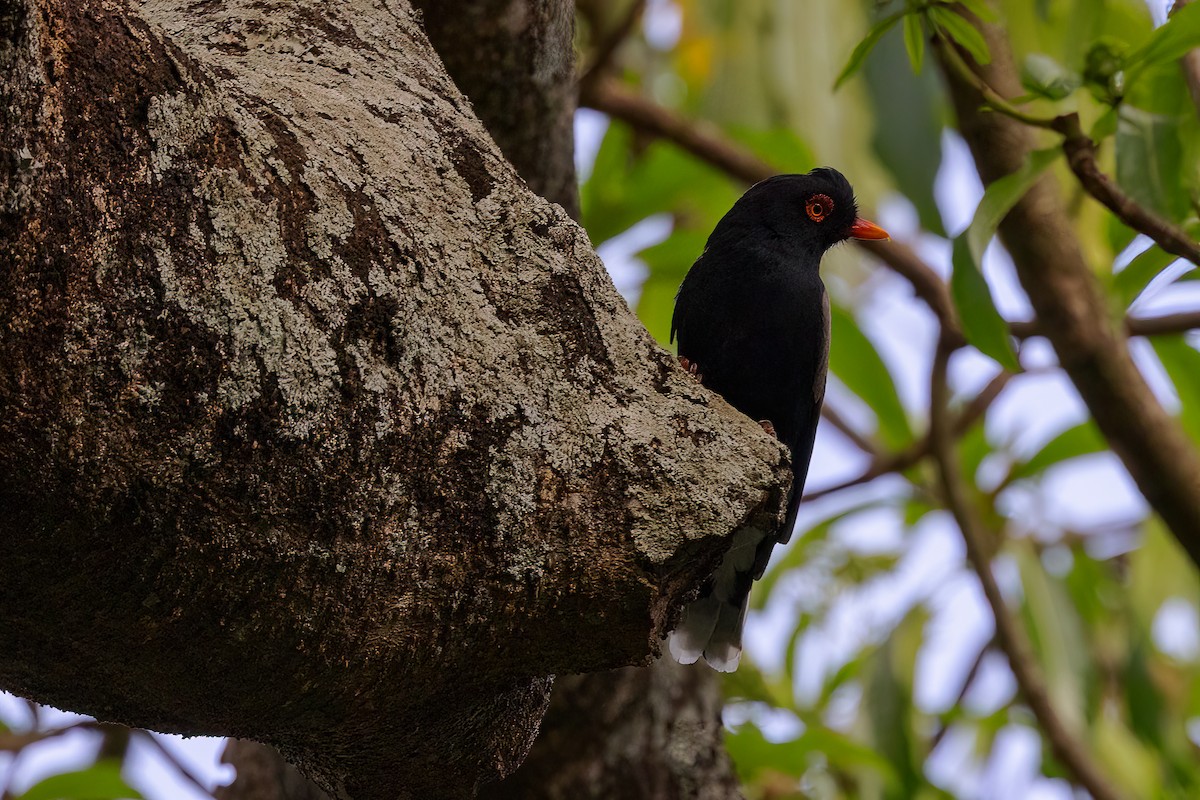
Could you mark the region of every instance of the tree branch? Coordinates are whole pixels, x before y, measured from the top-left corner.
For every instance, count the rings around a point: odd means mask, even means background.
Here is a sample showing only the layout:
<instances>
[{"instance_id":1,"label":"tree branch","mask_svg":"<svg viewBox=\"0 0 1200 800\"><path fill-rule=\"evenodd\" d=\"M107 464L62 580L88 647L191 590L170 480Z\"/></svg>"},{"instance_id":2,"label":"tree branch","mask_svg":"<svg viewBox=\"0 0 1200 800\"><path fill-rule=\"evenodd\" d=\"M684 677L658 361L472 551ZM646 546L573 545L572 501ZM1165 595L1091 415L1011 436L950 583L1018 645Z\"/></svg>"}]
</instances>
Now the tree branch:
<instances>
[{"instance_id":1,"label":"tree branch","mask_svg":"<svg viewBox=\"0 0 1200 800\"><path fill-rule=\"evenodd\" d=\"M16 0L5 4L20 33L0 49L0 140L32 153L32 159L0 158L0 508L0 686L49 703L152 729L249 737L271 743L341 798L460 797L512 770L526 753L546 704L550 675L646 662L687 595L719 561L736 529L778 524L787 477L783 448L680 371L625 307L579 227L524 187L442 68L407 2L259 2L110 4L61 0ZM701 484L710 502L698 505L690 488Z\"/></svg>"},{"instance_id":2,"label":"tree branch","mask_svg":"<svg viewBox=\"0 0 1200 800\"><path fill-rule=\"evenodd\" d=\"M421 10L424 28L448 72L494 139L505 142L504 154L535 193L562 206L572 218L579 218L579 199L574 167L573 115L575 110L573 29L574 0L464 0L413 0L413 5ZM496 75L506 76L504 81L495 80Z\"/></svg>"},{"instance_id":3,"label":"tree branch","mask_svg":"<svg viewBox=\"0 0 1200 800\"><path fill-rule=\"evenodd\" d=\"M1124 324L1125 333L1129 336L1145 337L1178 334L1200 329L1200 311L1186 311L1150 317L1132 316L1126 317ZM1014 336L1023 339L1043 335L1036 320L1009 322L1010 330Z\"/></svg>"},{"instance_id":4,"label":"tree branch","mask_svg":"<svg viewBox=\"0 0 1200 800\"><path fill-rule=\"evenodd\" d=\"M1180 65L1186 81L1193 104L1200 115L1200 48L1194 48L1186 53L1180 60ZM1173 14L1194 0L1175 0L1170 13Z\"/></svg>"},{"instance_id":5,"label":"tree branch","mask_svg":"<svg viewBox=\"0 0 1200 800\"><path fill-rule=\"evenodd\" d=\"M602 80L581 88L581 103L625 122L638 130L669 141L700 160L747 184L752 184L777 174L779 170L722 136L716 128L697 121L692 121L642 97L611 80ZM895 241L861 241L855 243L911 282L916 294L937 314L942 325L953 332L961 329L946 283L906 245Z\"/></svg>"},{"instance_id":6,"label":"tree branch","mask_svg":"<svg viewBox=\"0 0 1200 800\"><path fill-rule=\"evenodd\" d=\"M592 51L589 64L578 80L580 86L589 86L605 75L612 66L612 61L618 49L632 34L644 12L646 0L632 0L621 20L610 30L600 34L600 38Z\"/></svg>"},{"instance_id":7,"label":"tree branch","mask_svg":"<svg viewBox=\"0 0 1200 800\"><path fill-rule=\"evenodd\" d=\"M807 502L831 495L852 487L868 483L884 475L906 470L923 460L930 452L930 439L928 434L905 449L894 453L882 453L875 450L875 458L867 470L855 477L839 484L814 490L805 494L803 500ZM954 434L956 438L963 436L982 417L1014 375L1002 369L958 416L954 424Z\"/></svg>"},{"instance_id":8,"label":"tree branch","mask_svg":"<svg viewBox=\"0 0 1200 800\"><path fill-rule=\"evenodd\" d=\"M1037 117L1024 112L1009 102L967 64L964 55L939 32L934 43L944 66L956 79L973 88L979 95L984 106L1011 119L1033 127L1051 129L1063 135L1062 147L1070 167L1087 193L1104 205L1128 226L1150 237L1164 250L1187 259L1200 266L1200 246L1180 228L1143 207L1119 188L1097 165L1095 144L1082 130L1077 112L1050 118Z\"/></svg>"},{"instance_id":9,"label":"tree branch","mask_svg":"<svg viewBox=\"0 0 1200 800\"><path fill-rule=\"evenodd\" d=\"M1055 118L1053 128L1064 136L1062 146L1069 166L1087 192L1111 211L1127 226L1150 237L1165 251L1186 259L1200 267L1200 245L1182 229L1136 202L1100 170L1096 158L1096 144L1082 132L1078 114L1072 113Z\"/></svg>"},{"instance_id":10,"label":"tree branch","mask_svg":"<svg viewBox=\"0 0 1200 800\"><path fill-rule=\"evenodd\" d=\"M1001 238L1012 257L1020 280L1036 312L1040 330L1052 342L1060 362L1088 406L1099 427L1147 499L1198 565L1200 561L1200 457L1176 420L1164 410L1131 359L1122 333L1111 326L1105 301L1081 249L1052 176L1045 174L1012 209L1000 226ZM1033 146L1030 128L1002 114L984 111L977 81L966 80L945 60L952 47L935 48L947 77L961 132L971 149L984 185L1021 168ZM999 26L979 24L994 59L987 67L973 67L981 81L1003 95L1017 95L1021 90L1007 40Z\"/></svg>"},{"instance_id":11,"label":"tree branch","mask_svg":"<svg viewBox=\"0 0 1200 800\"><path fill-rule=\"evenodd\" d=\"M1008 610L992 572L985 542L989 538L969 499L969 489L963 481L949 420L949 389L947 381L948 361L956 346L943 339L938 346L931 375L930 440L942 496L963 534L968 560L976 572L995 619L997 643L1006 655L1022 696L1036 718L1056 757L1071 774L1096 800L1117 800L1120 796L1090 757L1088 751L1068 728L1054 707L1024 632Z\"/></svg>"}]
</instances>

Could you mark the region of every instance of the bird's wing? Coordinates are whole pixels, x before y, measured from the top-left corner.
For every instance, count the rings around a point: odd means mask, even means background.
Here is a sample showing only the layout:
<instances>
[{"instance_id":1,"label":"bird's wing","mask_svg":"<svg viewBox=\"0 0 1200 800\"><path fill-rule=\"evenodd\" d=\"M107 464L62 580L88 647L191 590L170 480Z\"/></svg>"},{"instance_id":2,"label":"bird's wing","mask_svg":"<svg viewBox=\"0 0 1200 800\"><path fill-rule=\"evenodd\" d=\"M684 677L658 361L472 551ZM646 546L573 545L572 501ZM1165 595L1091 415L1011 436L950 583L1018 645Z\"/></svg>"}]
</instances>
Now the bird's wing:
<instances>
[{"instance_id":1,"label":"bird's wing","mask_svg":"<svg viewBox=\"0 0 1200 800\"><path fill-rule=\"evenodd\" d=\"M784 544L790 540L806 480L825 394L829 360L829 350L831 339L831 316L830 301L827 292L822 292L821 309L821 350L815 372L811 396L798 398L801 422L797 429L794 442L788 443L792 450L793 486L786 519L777 541Z\"/></svg>"}]
</instances>

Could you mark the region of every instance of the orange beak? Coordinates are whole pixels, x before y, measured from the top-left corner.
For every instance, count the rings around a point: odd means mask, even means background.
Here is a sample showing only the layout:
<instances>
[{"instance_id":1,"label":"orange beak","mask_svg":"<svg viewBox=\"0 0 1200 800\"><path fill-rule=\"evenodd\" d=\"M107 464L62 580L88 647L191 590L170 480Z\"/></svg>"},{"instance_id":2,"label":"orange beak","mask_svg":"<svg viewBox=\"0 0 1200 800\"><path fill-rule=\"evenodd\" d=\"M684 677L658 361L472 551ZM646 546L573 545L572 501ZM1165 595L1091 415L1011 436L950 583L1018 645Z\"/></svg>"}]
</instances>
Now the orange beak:
<instances>
[{"instance_id":1,"label":"orange beak","mask_svg":"<svg viewBox=\"0 0 1200 800\"><path fill-rule=\"evenodd\" d=\"M849 229L849 234L851 238L863 240L886 240L890 239L889 234L883 229L874 223L858 217Z\"/></svg>"}]
</instances>

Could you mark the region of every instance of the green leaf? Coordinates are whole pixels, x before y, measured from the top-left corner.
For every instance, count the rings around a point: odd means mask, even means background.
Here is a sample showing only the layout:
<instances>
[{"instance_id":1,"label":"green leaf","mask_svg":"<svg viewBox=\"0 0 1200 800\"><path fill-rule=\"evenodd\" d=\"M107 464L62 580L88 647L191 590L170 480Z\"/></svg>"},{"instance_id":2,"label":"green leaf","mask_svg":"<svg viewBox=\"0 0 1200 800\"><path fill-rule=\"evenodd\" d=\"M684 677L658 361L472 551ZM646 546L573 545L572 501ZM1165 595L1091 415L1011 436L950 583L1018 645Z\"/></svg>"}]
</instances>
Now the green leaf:
<instances>
[{"instance_id":1,"label":"green leaf","mask_svg":"<svg viewBox=\"0 0 1200 800\"><path fill-rule=\"evenodd\" d=\"M1189 198L1183 182L1180 178L1184 168L1178 117L1151 113L1125 104L1120 111L1116 136L1116 178L1119 185L1138 203L1173 221L1182 220L1190 210Z\"/></svg>"},{"instance_id":2,"label":"green leaf","mask_svg":"<svg viewBox=\"0 0 1200 800\"><path fill-rule=\"evenodd\" d=\"M1020 372L1021 368L1011 341L1007 323L996 309L990 290L980 269L972 257L965 237L961 236L954 242L953 255L953 270L951 278L951 294L959 313L966 338L976 349L995 360L1009 371Z\"/></svg>"},{"instance_id":3,"label":"green leaf","mask_svg":"<svg viewBox=\"0 0 1200 800\"><path fill-rule=\"evenodd\" d=\"M614 122L609 125L590 177L581 190L582 220L593 243L597 245L625 231L635 224L654 214L669 211L688 219L692 228L710 230L741 194L741 188L722 173L666 142L657 141L643 148L635 144L633 135L626 125Z\"/></svg>"},{"instance_id":4,"label":"green leaf","mask_svg":"<svg viewBox=\"0 0 1200 800\"><path fill-rule=\"evenodd\" d=\"M1066 724L1079 733L1084 729L1085 684L1092 669L1082 623L1063 582L1049 574L1029 541L1011 542L1011 549L1016 558L1024 592L1022 612L1040 663L1044 670L1046 683L1055 705Z\"/></svg>"},{"instance_id":5,"label":"green leaf","mask_svg":"<svg viewBox=\"0 0 1200 800\"><path fill-rule=\"evenodd\" d=\"M1142 628L1148 631L1164 601L1173 597L1180 597L1192 603L1200 602L1200 578L1181 544L1156 517L1152 517L1144 524L1144 533L1138 547L1129 554L1128 601Z\"/></svg>"},{"instance_id":6,"label":"green leaf","mask_svg":"<svg viewBox=\"0 0 1200 800\"><path fill-rule=\"evenodd\" d=\"M1121 309L1128 308L1141 294L1153 279L1165 269L1180 258L1163 250L1156 245L1152 245L1134 258L1127 266L1114 276L1112 285Z\"/></svg>"},{"instance_id":7,"label":"green leaf","mask_svg":"<svg viewBox=\"0 0 1200 800\"><path fill-rule=\"evenodd\" d=\"M893 378L872 342L860 329L854 316L844 308L834 305L831 309L831 326L833 332L830 351L830 369L850 391L866 402L878 419L880 433L884 442L892 449L900 449L912 441L913 436L906 411L899 397Z\"/></svg>"},{"instance_id":8,"label":"green leaf","mask_svg":"<svg viewBox=\"0 0 1200 800\"><path fill-rule=\"evenodd\" d=\"M1040 176L1062 153L1057 147L1031 152L1028 160L1017 171L998 179L988 186L965 235L968 240L972 257L978 260L1004 217L1032 186Z\"/></svg>"},{"instance_id":9,"label":"green leaf","mask_svg":"<svg viewBox=\"0 0 1200 800\"><path fill-rule=\"evenodd\" d=\"M990 51L980 31L966 19L950 9L940 6L930 6L927 12L932 22L950 38L965 49L978 65L985 65L991 62Z\"/></svg>"},{"instance_id":10,"label":"green leaf","mask_svg":"<svg viewBox=\"0 0 1200 800\"><path fill-rule=\"evenodd\" d=\"M1189 51L1200 46L1200 7L1193 2L1177 9L1169 18L1166 23L1154 31L1145 43L1129 56L1126 62L1127 67L1132 67L1177 60Z\"/></svg>"},{"instance_id":11,"label":"green leaf","mask_svg":"<svg viewBox=\"0 0 1200 800\"><path fill-rule=\"evenodd\" d=\"M1089 135L1095 142L1099 143L1115 134L1118 126L1119 117L1117 108L1111 108L1096 120L1091 129Z\"/></svg>"},{"instance_id":12,"label":"green leaf","mask_svg":"<svg viewBox=\"0 0 1200 800\"><path fill-rule=\"evenodd\" d=\"M779 743L768 741L754 724L746 724L725 736L726 745L740 776L746 779L763 770L782 772L797 778L802 776L813 759L827 759L829 763L848 771L866 769L876 774L889 786L897 786L896 773L888 761L869 748L841 733L827 728L815 726L809 728L796 739Z\"/></svg>"},{"instance_id":13,"label":"green leaf","mask_svg":"<svg viewBox=\"0 0 1200 800\"><path fill-rule=\"evenodd\" d=\"M1052 100L1061 100L1075 91L1082 83L1082 77L1077 73L1068 69L1049 56L1043 54L1035 53L1026 56L1022 66L1021 77L1022 85L1030 92L1038 96Z\"/></svg>"},{"instance_id":14,"label":"green leaf","mask_svg":"<svg viewBox=\"0 0 1200 800\"><path fill-rule=\"evenodd\" d=\"M778 580L789 572L801 566L812 556L814 549L826 541L831 528L840 521L863 511L880 507L886 503L882 500L874 499L859 503L832 515L815 524L802 533L798 533L780 558L772 559L763 577L756 582L754 590L751 595L751 608L758 609L764 607Z\"/></svg>"},{"instance_id":15,"label":"green leaf","mask_svg":"<svg viewBox=\"0 0 1200 800\"><path fill-rule=\"evenodd\" d=\"M126 798L133 800L141 800L142 795L127 784L121 776L121 762L103 758L90 768L74 772L63 773L49 777L38 782L16 800L119 800Z\"/></svg>"},{"instance_id":16,"label":"green leaf","mask_svg":"<svg viewBox=\"0 0 1200 800\"><path fill-rule=\"evenodd\" d=\"M925 44L923 27L921 17L916 14L905 15L903 30L905 47L914 73L921 73Z\"/></svg>"},{"instance_id":17,"label":"green leaf","mask_svg":"<svg viewBox=\"0 0 1200 800\"><path fill-rule=\"evenodd\" d=\"M946 236L942 217L933 191L942 160L942 134L947 116L945 97L936 70L929 70L915 77L908 67L903 31L894 29L881 40L865 63L863 75L876 122L870 139L879 161L891 175L898 190L916 206L922 228L939 236Z\"/></svg>"},{"instance_id":18,"label":"green leaf","mask_svg":"<svg viewBox=\"0 0 1200 800\"><path fill-rule=\"evenodd\" d=\"M731 139L747 147L764 162L779 168L781 172L800 173L806 172L819 165L810 147L796 131L786 127L777 127L764 129L746 126L731 126L726 130Z\"/></svg>"},{"instance_id":19,"label":"green leaf","mask_svg":"<svg viewBox=\"0 0 1200 800\"><path fill-rule=\"evenodd\" d=\"M963 323L964 333L971 344L1009 370L1016 372L1021 371L1008 331L1007 324L996 309L989 289L981 271L983 253L1005 215L1020 200L1041 174L1061 153L1056 147L1032 152L1027 162L1015 172L999 179L988 186L967 230L955 240L953 252L953 271L951 281L951 292Z\"/></svg>"},{"instance_id":20,"label":"green leaf","mask_svg":"<svg viewBox=\"0 0 1200 800\"><path fill-rule=\"evenodd\" d=\"M1025 479L1035 477L1050 467L1070 459L1107 450L1108 444L1093 422L1089 420L1067 429L1055 436L1031 457L1015 467L1011 475L1012 479Z\"/></svg>"},{"instance_id":21,"label":"green leaf","mask_svg":"<svg viewBox=\"0 0 1200 800\"><path fill-rule=\"evenodd\" d=\"M1200 442L1200 352L1191 346L1182 335L1153 337L1151 341L1155 351L1172 381L1180 400L1180 420L1185 430L1196 442Z\"/></svg>"},{"instance_id":22,"label":"green leaf","mask_svg":"<svg viewBox=\"0 0 1200 800\"><path fill-rule=\"evenodd\" d=\"M1118 789L1132 797L1163 797L1161 758L1147 747L1114 715L1100 714L1092 727L1091 734L1097 756L1106 767L1106 772L1113 780Z\"/></svg>"},{"instance_id":23,"label":"green leaf","mask_svg":"<svg viewBox=\"0 0 1200 800\"><path fill-rule=\"evenodd\" d=\"M638 256L649 268L650 274L643 283L636 309L639 318L659 343L669 348L670 322L673 314L674 300L680 284L691 265L703 250L708 235L700 231L684 229L677 227L666 240L641 251Z\"/></svg>"},{"instance_id":24,"label":"green leaf","mask_svg":"<svg viewBox=\"0 0 1200 800\"><path fill-rule=\"evenodd\" d=\"M912 635L906 635L912 626L917 625L917 639L926 615L919 607L910 611L885 643L876 651L867 668L862 702L870 725L870 735L876 751L888 760L900 781L899 791L889 796L899 798L915 797L917 787L923 782L914 742L912 690L911 679L916 648L911 646Z\"/></svg>"},{"instance_id":25,"label":"green leaf","mask_svg":"<svg viewBox=\"0 0 1200 800\"><path fill-rule=\"evenodd\" d=\"M838 89L841 85L859 70L867 56L885 33L903 17L907 15L907 10L890 15L873 26L868 32L866 36L855 48L848 61L839 74L834 84L834 90Z\"/></svg>"}]
</instances>

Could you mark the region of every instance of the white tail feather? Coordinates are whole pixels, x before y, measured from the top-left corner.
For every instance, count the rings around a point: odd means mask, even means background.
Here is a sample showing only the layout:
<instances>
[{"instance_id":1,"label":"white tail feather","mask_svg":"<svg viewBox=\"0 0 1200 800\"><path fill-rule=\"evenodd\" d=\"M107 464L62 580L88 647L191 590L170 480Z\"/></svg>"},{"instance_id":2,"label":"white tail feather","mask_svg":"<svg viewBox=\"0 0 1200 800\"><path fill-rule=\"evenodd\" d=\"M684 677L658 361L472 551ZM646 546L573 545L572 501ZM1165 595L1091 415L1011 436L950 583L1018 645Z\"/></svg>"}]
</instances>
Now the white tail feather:
<instances>
[{"instance_id":1,"label":"white tail feather","mask_svg":"<svg viewBox=\"0 0 1200 800\"><path fill-rule=\"evenodd\" d=\"M735 671L740 661L742 631L746 617L749 591L758 547L767 535L765 531L755 528L743 528L736 533L731 547L700 597L686 607L679 625L670 633L668 645L671 654L680 663L693 664L702 656L712 668L724 672Z\"/></svg>"}]
</instances>

